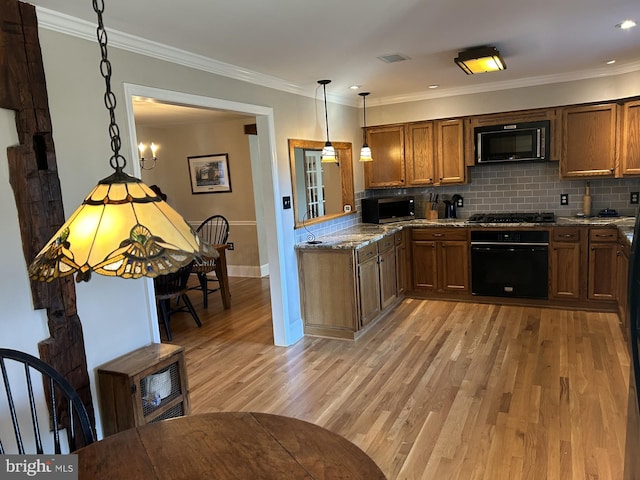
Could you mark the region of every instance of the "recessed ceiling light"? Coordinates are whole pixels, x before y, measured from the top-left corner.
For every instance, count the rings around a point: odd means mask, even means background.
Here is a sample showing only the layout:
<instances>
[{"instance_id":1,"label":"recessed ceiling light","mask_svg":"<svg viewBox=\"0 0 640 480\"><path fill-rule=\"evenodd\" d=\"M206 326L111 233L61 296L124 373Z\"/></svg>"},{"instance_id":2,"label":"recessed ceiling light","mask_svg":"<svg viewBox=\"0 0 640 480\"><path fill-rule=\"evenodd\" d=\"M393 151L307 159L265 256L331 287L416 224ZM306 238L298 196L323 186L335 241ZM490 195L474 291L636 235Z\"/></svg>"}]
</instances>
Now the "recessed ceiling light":
<instances>
[{"instance_id":1,"label":"recessed ceiling light","mask_svg":"<svg viewBox=\"0 0 640 480\"><path fill-rule=\"evenodd\" d=\"M616 63L616 60L614 59L610 60L609 60L605 62L608 65L612 65Z\"/></svg>"},{"instance_id":2,"label":"recessed ceiling light","mask_svg":"<svg viewBox=\"0 0 640 480\"><path fill-rule=\"evenodd\" d=\"M355 85L355 84L348 87L352 90L356 90L362 87L360 86L362 85Z\"/></svg>"},{"instance_id":3,"label":"recessed ceiling light","mask_svg":"<svg viewBox=\"0 0 640 480\"><path fill-rule=\"evenodd\" d=\"M437 84L432 84L427 87L430 89L434 89L439 88L439 85Z\"/></svg>"},{"instance_id":4,"label":"recessed ceiling light","mask_svg":"<svg viewBox=\"0 0 640 480\"><path fill-rule=\"evenodd\" d=\"M618 28L620 28L625 30L628 29L635 27L637 25L635 21L631 20L626 20L615 26Z\"/></svg>"}]
</instances>

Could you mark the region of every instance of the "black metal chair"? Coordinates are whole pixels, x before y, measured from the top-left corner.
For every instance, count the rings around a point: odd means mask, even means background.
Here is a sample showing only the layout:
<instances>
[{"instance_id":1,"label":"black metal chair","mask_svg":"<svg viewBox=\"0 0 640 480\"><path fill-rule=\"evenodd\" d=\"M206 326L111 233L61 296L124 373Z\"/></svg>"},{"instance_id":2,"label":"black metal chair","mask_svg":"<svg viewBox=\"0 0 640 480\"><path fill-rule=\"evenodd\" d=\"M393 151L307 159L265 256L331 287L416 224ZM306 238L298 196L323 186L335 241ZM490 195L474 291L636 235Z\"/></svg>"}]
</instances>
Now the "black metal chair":
<instances>
[{"instance_id":1,"label":"black metal chair","mask_svg":"<svg viewBox=\"0 0 640 480\"><path fill-rule=\"evenodd\" d=\"M196 231L202 240L212 245L221 245L226 244L229 233L229 224L227 219L221 215L213 215L201 223ZM208 295L219 290L219 288L209 288L208 281L219 281L210 277L209 274L215 271L216 260L212 258L206 258L201 261L194 264L193 273L198 275L199 285L191 288L203 291L203 304L205 308L208 307Z\"/></svg>"},{"instance_id":2,"label":"black metal chair","mask_svg":"<svg viewBox=\"0 0 640 480\"><path fill-rule=\"evenodd\" d=\"M201 322L187 294L188 288L188 281L193 267L194 261L174 272L154 278L154 287L158 310L159 315L164 325L167 338L170 342L172 338L169 321L172 314L177 312L188 311L192 316L198 327L202 326ZM174 307L170 306L173 299L177 300ZM181 299L184 305L179 304Z\"/></svg>"},{"instance_id":3,"label":"black metal chair","mask_svg":"<svg viewBox=\"0 0 640 480\"><path fill-rule=\"evenodd\" d=\"M4 425L12 424L16 443L0 440L0 454L16 453L21 454L68 453L62 451L61 439L64 435L62 431L66 432L67 446L70 452L95 441L95 436L89 416L78 394L62 375L47 363L27 353L10 349L2 348L0 352L0 368L4 385L4 397L0 403L8 409L8 419L3 412L0 416ZM47 404L50 413L46 420L38 417L38 411L43 412L39 406L44 399ZM49 443L43 440L42 431L50 432L53 437L53 452L47 451ZM34 378L42 379L43 393L39 391L38 385Z\"/></svg>"}]
</instances>

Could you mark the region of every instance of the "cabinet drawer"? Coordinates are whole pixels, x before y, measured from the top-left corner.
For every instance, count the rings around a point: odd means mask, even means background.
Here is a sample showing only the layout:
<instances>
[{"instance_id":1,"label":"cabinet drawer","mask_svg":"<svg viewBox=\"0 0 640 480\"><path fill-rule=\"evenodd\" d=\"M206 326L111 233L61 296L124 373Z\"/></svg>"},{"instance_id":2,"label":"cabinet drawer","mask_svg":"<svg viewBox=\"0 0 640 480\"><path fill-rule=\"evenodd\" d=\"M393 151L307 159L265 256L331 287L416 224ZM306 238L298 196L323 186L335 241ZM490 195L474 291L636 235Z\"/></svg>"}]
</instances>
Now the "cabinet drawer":
<instances>
[{"instance_id":1,"label":"cabinet drawer","mask_svg":"<svg viewBox=\"0 0 640 480\"><path fill-rule=\"evenodd\" d=\"M425 228L420 229L412 229L412 240L426 240L430 241L447 240L458 240L467 241L467 228L451 228L447 229Z\"/></svg>"},{"instance_id":2,"label":"cabinet drawer","mask_svg":"<svg viewBox=\"0 0 640 480\"><path fill-rule=\"evenodd\" d=\"M357 263L361 263L375 256L377 256L378 252L378 242L371 244L361 248L356 251L357 257Z\"/></svg>"},{"instance_id":3,"label":"cabinet drawer","mask_svg":"<svg viewBox=\"0 0 640 480\"><path fill-rule=\"evenodd\" d=\"M387 235L387 236L377 242L378 246L378 252L381 253L388 250L394 246L395 244L395 240L393 235Z\"/></svg>"},{"instance_id":4,"label":"cabinet drawer","mask_svg":"<svg viewBox=\"0 0 640 480\"><path fill-rule=\"evenodd\" d=\"M617 242L618 233L616 228L589 228L589 242Z\"/></svg>"},{"instance_id":5,"label":"cabinet drawer","mask_svg":"<svg viewBox=\"0 0 640 480\"><path fill-rule=\"evenodd\" d=\"M577 227L554 227L552 231L552 240L555 242L579 242L581 238L581 228Z\"/></svg>"}]
</instances>

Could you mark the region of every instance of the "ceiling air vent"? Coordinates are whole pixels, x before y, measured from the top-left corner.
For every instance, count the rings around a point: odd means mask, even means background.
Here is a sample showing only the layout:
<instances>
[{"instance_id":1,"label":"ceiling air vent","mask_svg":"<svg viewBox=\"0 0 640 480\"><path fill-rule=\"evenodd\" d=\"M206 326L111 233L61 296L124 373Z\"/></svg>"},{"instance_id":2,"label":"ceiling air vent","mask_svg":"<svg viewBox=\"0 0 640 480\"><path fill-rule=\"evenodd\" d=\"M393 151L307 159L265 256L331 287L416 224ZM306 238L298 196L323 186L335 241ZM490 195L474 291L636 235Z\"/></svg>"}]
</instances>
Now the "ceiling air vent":
<instances>
[{"instance_id":1,"label":"ceiling air vent","mask_svg":"<svg viewBox=\"0 0 640 480\"><path fill-rule=\"evenodd\" d=\"M387 63L394 63L403 61L411 59L408 56L396 53L397 54L391 54L378 56L377 58Z\"/></svg>"}]
</instances>

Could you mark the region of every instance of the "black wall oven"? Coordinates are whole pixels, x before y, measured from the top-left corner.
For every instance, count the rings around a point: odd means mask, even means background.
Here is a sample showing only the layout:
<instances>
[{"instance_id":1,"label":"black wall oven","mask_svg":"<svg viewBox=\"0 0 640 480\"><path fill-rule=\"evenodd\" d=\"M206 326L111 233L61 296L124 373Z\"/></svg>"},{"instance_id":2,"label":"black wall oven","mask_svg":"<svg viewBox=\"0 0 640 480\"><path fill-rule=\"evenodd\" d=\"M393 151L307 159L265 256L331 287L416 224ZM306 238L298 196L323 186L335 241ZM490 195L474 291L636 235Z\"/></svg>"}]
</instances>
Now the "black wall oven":
<instances>
[{"instance_id":1,"label":"black wall oven","mask_svg":"<svg viewBox=\"0 0 640 480\"><path fill-rule=\"evenodd\" d=\"M544 299L548 298L548 255L549 231L534 230L503 230L485 229L471 232L471 258L472 294L477 295L504 297Z\"/></svg>"}]
</instances>

